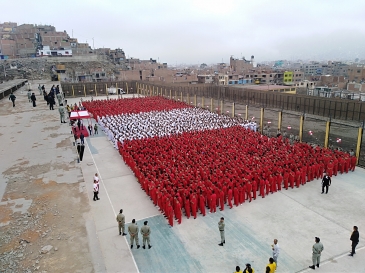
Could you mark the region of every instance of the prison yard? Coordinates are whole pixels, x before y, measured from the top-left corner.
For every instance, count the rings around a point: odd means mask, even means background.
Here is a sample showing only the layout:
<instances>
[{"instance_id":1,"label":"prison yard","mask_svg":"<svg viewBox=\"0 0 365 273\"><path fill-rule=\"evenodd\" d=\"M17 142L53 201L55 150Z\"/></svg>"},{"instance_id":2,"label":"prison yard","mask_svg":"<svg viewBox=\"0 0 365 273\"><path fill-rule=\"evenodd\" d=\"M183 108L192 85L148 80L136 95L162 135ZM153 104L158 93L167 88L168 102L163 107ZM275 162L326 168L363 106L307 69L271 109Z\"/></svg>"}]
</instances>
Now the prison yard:
<instances>
[{"instance_id":1,"label":"prison yard","mask_svg":"<svg viewBox=\"0 0 365 273\"><path fill-rule=\"evenodd\" d=\"M363 210L365 203L363 126L364 112L361 103L351 101L329 102L319 98L309 98L278 92L264 92L240 89L204 87L171 87L131 81L85 84L65 84L57 82L32 81L32 86L44 85L47 91L59 83L66 104L88 112L90 116L83 120L83 126L99 126L97 135L93 130L85 136L83 156L78 153L81 129L70 126L71 120L61 124L58 103L52 112L43 97L37 94L37 106L33 108L27 97L27 85L18 85L13 91L16 97L16 104L13 108L7 93L0 102L1 124L1 163L0 272L233 272L238 264L243 270L248 262L256 272L263 272L272 254L273 239L278 239L280 247L277 272L311 272L314 237L319 237L324 246L319 271L324 272L365 272L365 247L362 230L365 224ZM128 228L134 218L140 230L147 220L151 231L151 249L132 247ZM359 226L360 240L353 257L348 256L351 246L350 236L354 225ZM125 216L126 236L119 235L116 217L121 208ZM322 194L321 180L325 170L331 175L332 183L327 194ZM99 178L99 200L93 202L93 182L96 172ZM225 224L225 243L220 246L221 240L218 223L223 216ZM125 93L108 94L108 88L122 88ZM138 241L142 247L142 235Z\"/></svg>"}]
</instances>

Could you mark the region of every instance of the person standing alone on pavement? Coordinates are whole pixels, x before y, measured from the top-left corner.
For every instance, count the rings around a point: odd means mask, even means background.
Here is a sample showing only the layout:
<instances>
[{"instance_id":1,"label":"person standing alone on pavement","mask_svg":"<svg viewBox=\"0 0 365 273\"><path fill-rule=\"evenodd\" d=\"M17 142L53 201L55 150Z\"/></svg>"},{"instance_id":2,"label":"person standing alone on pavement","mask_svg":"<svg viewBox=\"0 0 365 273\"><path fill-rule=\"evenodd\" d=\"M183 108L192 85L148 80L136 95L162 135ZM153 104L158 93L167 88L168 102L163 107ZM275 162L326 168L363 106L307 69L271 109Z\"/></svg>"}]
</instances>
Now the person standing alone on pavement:
<instances>
[{"instance_id":1,"label":"person standing alone on pavement","mask_svg":"<svg viewBox=\"0 0 365 273\"><path fill-rule=\"evenodd\" d=\"M9 100L11 100L13 104L13 107L15 107L15 101L16 97L12 92L10 96L9 95Z\"/></svg>"},{"instance_id":2,"label":"person standing alone on pavement","mask_svg":"<svg viewBox=\"0 0 365 273\"><path fill-rule=\"evenodd\" d=\"M36 98L35 93L32 93L31 98L32 104L33 102L33 107L36 107Z\"/></svg>"},{"instance_id":3,"label":"person standing alone on pavement","mask_svg":"<svg viewBox=\"0 0 365 273\"><path fill-rule=\"evenodd\" d=\"M351 235L350 239L352 242L352 249L350 254L348 255L350 256L354 256L352 255L356 254L355 249L359 241L359 235L358 228L359 227L355 226L353 227L353 231Z\"/></svg>"},{"instance_id":4,"label":"person standing alone on pavement","mask_svg":"<svg viewBox=\"0 0 365 273\"><path fill-rule=\"evenodd\" d=\"M314 270L315 270L315 266L317 266L319 268L321 254L324 249L323 245L320 241L320 238L316 237L315 238L315 243L312 248L312 259L313 265L308 267L310 268Z\"/></svg>"},{"instance_id":5,"label":"person standing alone on pavement","mask_svg":"<svg viewBox=\"0 0 365 273\"><path fill-rule=\"evenodd\" d=\"M273 257L274 261L275 261L277 267L277 264L278 256L280 252L280 248L278 244L278 240L276 239L274 239L274 245L272 245Z\"/></svg>"},{"instance_id":6,"label":"person standing alone on pavement","mask_svg":"<svg viewBox=\"0 0 365 273\"><path fill-rule=\"evenodd\" d=\"M128 230L130 237L131 248L133 248L134 241L136 242L137 248L137 249L140 248L138 236L139 229L136 223L135 224L135 219L133 219L131 224L128 226Z\"/></svg>"},{"instance_id":7,"label":"person standing alone on pavement","mask_svg":"<svg viewBox=\"0 0 365 273\"><path fill-rule=\"evenodd\" d=\"M120 235L124 236L128 234L125 233L125 216L123 214L123 209L120 209L120 213L117 215L116 219L118 223L119 236Z\"/></svg>"},{"instance_id":8,"label":"person standing alone on pavement","mask_svg":"<svg viewBox=\"0 0 365 273\"><path fill-rule=\"evenodd\" d=\"M328 192L328 188L331 184L331 180L330 176L326 175L328 174L326 173L323 178L322 181L322 195L324 192L324 188L326 188L326 195Z\"/></svg>"},{"instance_id":9,"label":"person standing alone on pavement","mask_svg":"<svg viewBox=\"0 0 365 273\"><path fill-rule=\"evenodd\" d=\"M148 224L148 221L144 221L144 225L141 229L141 233L143 237L142 236L143 242L143 248L145 249L146 242L147 242L149 250L152 246L150 244L150 233L151 235L150 227L146 224Z\"/></svg>"},{"instance_id":10,"label":"person standing alone on pavement","mask_svg":"<svg viewBox=\"0 0 365 273\"><path fill-rule=\"evenodd\" d=\"M222 246L225 244L225 235L224 230L225 228L224 217L221 217L220 221L218 222L218 226L220 233L221 239L221 243L217 245Z\"/></svg>"},{"instance_id":11,"label":"person standing alone on pavement","mask_svg":"<svg viewBox=\"0 0 365 273\"><path fill-rule=\"evenodd\" d=\"M99 200L98 194L99 190L99 186L97 182L95 181L94 180L93 191L94 195L93 197L93 201L95 201Z\"/></svg>"},{"instance_id":12,"label":"person standing alone on pavement","mask_svg":"<svg viewBox=\"0 0 365 273\"><path fill-rule=\"evenodd\" d=\"M98 126L95 122L94 129L94 134L98 134Z\"/></svg>"}]
</instances>

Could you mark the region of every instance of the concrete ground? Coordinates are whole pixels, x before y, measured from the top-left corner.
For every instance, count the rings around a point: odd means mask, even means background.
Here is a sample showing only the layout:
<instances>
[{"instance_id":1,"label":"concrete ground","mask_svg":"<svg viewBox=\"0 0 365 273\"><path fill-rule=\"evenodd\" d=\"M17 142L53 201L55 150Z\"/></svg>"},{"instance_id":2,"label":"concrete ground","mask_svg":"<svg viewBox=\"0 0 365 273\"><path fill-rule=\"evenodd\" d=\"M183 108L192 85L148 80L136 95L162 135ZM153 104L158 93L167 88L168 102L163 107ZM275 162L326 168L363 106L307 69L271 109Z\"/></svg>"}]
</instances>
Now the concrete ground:
<instances>
[{"instance_id":1,"label":"concrete ground","mask_svg":"<svg viewBox=\"0 0 365 273\"><path fill-rule=\"evenodd\" d=\"M271 254L271 245L274 238L278 238L281 249L277 272L311 272L311 250L315 236L320 237L325 249L322 255L321 272L365 272L365 245L362 230L365 225L364 211L365 203L363 197L365 193L365 170L358 168L353 172L334 177L328 194L322 195L320 181L313 181L300 188L285 190L237 207L203 217L199 215L196 220L183 218L181 226L176 223L173 228L168 227L166 220L153 205L150 199L141 189L132 172L124 163L122 158L101 131L98 136L92 136L87 139L87 147L85 157L81 165L90 196L92 196L92 177L96 171L101 177L101 200L95 202L91 201L91 209L95 218L96 229L104 257L107 272L232 272L237 264L244 268L244 263L250 263L257 272L263 272ZM135 217L139 226L147 219L152 230L152 250L129 248L129 237L118 236L115 216L122 207L128 223ZM354 257L348 257L351 242L349 239L353 225L359 226L360 238L357 253ZM223 247L218 246L220 240L217 224L222 215L226 220L226 238L227 244ZM70 99L69 102L78 102L80 99Z\"/></svg>"},{"instance_id":2,"label":"concrete ground","mask_svg":"<svg viewBox=\"0 0 365 273\"><path fill-rule=\"evenodd\" d=\"M57 232L70 239L47 239L40 236L33 244L40 247L46 244L58 245L59 250L48 255L40 255L41 268L50 272L220 272L233 272L237 264L243 267L245 263L250 263L256 272L263 272L270 256L273 239L278 238L281 249L277 272L311 272L311 250L315 236L320 237L325 247L319 272L365 272L364 214L365 170L358 168L353 172L334 177L328 194L320 195L320 181L313 181L302 187L282 191L229 210L188 219L184 217L181 226L175 222L172 229L147 195L143 192L130 169L102 132L87 138L84 158L81 163L75 163L76 156L69 125L59 123L57 111L48 111L44 105L36 109L29 107L25 94L17 96L17 112L1 115L1 169L3 177L0 184L2 203L8 203L13 200L9 192L16 194L16 202L12 202L13 210L28 210L38 204L38 200L29 198L29 193L9 182L9 171L23 172L22 166L47 166L30 178L38 184L28 183L35 186L41 185L34 194L42 195L43 191L54 198L46 204L53 207L56 199L61 216L54 216L58 212L52 211L51 217L59 217L56 222L49 220L46 225L57 223L55 230L64 226L68 228ZM121 207L129 224L134 217L140 227L147 218L151 227L151 249L130 249L129 236L119 236L115 217ZM359 226L360 241L355 257L346 256L350 250L350 236L353 224ZM224 247L217 246L220 240L217 224L222 215L226 220L226 243ZM99 201L92 201L92 185L95 172L101 177ZM7 225L11 225L12 219L1 218L0 232L4 232ZM33 254L25 252L23 262L35 261ZM69 104L79 102L79 98L67 98ZM5 243L0 242L0 255L4 250ZM50 185L57 194L49 194ZM61 210L60 205L67 206L67 211ZM45 225L37 223L36 230ZM6 99L1 105L10 104ZM8 111L16 111L6 105ZM57 165L58 160L62 160L62 165ZM39 270L34 266L31 272ZM3 272L24 272L19 270ZM14 164L17 169L10 169ZM6 255L14 255L8 251Z\"/></svg>"}]
</instances>

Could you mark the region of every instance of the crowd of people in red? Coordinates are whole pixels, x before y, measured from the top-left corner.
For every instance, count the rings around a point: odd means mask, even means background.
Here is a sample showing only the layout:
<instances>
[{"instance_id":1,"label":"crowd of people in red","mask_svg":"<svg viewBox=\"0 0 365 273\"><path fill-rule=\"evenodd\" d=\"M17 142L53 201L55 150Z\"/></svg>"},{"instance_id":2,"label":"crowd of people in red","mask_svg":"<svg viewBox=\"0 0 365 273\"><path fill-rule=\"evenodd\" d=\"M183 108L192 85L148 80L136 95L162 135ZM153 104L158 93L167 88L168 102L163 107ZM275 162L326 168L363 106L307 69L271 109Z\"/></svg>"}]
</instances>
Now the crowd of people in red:
<instances>
[{"instance_id":1,"label":"crowd of people in red","mask_svg":"<svg viewBox=\"0 0 365 273\"><path fill-rule=\"evenodd\" d=\"M117 142L119 151L127 165L131 167L143 189L150 197L154 203L168 219L169 224L173 226L175 217L181 224L183 211L187 218L192 217L196 218L199 212L205 217L207 207L210 213L216 212L217 207L222 211L226 206L232 208L254 200L259 196L264 199L266 195L288 188L300 187L309 182L322 177L325 171L330 176L354 170L356 163L356 157L341 151L313 147L305 143L296 142L291 146L289 139L280 137L271 138L243 127L231 125L234 127L182 133L182 134L139 139ZM190 107L184 103L173 101L159 97L90 101L83 102L83 106L96 117L100 117L155 111L165 111Z\"/></svg>"},{"instance_id":2,"label":"crowd of people in red","mask_svg":"<svg viewBox=\"0 0 365 273\"><path fill-rule=\"evenodd\" d=\"M168 111L174 109L186 108L191 107L186 104L182 102L172 101L168 99L161 97L146 97L144 98L135 98L113 99L103 100L83 101L83 106L87 109L89 113L92 113L94 117L100 117L117 115L124 114L133 114L145 112L156 111Z\"/></svg>"},{"instance_id":3,"label":"crowd of people in red","mask_svg":"<svg viewBox=\"0 0 365 273\"><path fill-rule=\"evenodd\" d=\"M271 138L238 126L229 128L187 133L174 136L158 137L127 141L118 144L119 151L127 165L131 167L143 189L150 197L154 203L168 219L169 224L173 227L174 217L181 223L183 211L187 218L192 217L196 218L199 212L205 217L207 206L212 214L216 211L217 207L224 211L225 206L231 207L242 205L246 200L250 202L259 196L264 199L266 195L285 189L299 187L315 179L321 178L326 171L330 176L354 170L356 162L356 157L352 157L347 153L318 147L314 148L306 143L295 143L291 146L288 139L276 138Z\"/></svg>"}]
</instances>

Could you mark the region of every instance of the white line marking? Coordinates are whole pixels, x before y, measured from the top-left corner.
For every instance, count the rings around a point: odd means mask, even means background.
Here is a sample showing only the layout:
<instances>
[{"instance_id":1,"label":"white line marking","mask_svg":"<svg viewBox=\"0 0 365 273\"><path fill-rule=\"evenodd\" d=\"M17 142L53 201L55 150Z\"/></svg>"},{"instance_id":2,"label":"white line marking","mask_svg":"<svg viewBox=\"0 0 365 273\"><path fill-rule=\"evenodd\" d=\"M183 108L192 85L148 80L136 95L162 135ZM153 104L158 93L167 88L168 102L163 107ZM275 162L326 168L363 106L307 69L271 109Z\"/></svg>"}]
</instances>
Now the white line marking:
<instances>
[{"instance_id":1,"label":"white line marking","mask_svg":"<svg viewBox=\"0 0 365 273\"><path fill-rule=\"evenodd\" d=\"M126 236L123 236L127 245L128 250L131 255L132 259L138 273L140 273L140 272L137 265L132 252L129 246ZM100 182L104 181L103 180L100 172L95 161L88 144L86 140L86 142L87 146L94 164L96 168L97 172L98 173L100 178ZM103 182L102 184L108 198L109 202L114 213L114 215L117 215L115 210L112 204L110 197L106 188Z\"/></svg>"}]
</instances>

